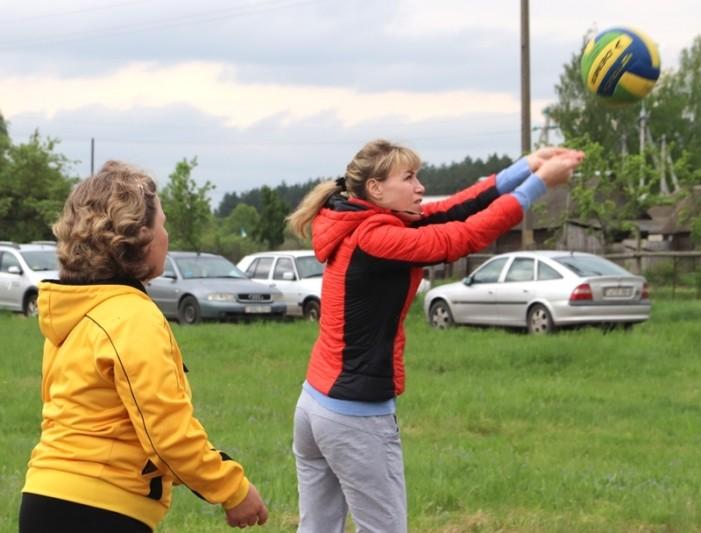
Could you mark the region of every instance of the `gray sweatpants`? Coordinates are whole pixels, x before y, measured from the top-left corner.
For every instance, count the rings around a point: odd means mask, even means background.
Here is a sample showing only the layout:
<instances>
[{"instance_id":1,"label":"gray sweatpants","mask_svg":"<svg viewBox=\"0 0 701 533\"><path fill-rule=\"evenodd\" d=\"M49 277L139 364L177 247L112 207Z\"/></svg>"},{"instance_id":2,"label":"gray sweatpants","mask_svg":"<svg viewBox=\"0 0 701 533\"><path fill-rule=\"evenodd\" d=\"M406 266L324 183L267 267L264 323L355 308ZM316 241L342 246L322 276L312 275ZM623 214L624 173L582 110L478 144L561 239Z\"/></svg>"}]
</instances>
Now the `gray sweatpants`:
<instances>
[{"instance_id":1,"label":"gray sweatpants","mask_svg":"<svg viewBox=\"0 0 701 533\"><path fill-rule=\"evenodd\" d=\"M407 510L402 451L398 427L394 415L371 416L363 417L338 414L320 406L307 392L302 391L295 412L293 449L296 460L300 516L299 533L343 533L346 515L349 509L358 533L407 533Z\"/></svg>"}]
</instances>

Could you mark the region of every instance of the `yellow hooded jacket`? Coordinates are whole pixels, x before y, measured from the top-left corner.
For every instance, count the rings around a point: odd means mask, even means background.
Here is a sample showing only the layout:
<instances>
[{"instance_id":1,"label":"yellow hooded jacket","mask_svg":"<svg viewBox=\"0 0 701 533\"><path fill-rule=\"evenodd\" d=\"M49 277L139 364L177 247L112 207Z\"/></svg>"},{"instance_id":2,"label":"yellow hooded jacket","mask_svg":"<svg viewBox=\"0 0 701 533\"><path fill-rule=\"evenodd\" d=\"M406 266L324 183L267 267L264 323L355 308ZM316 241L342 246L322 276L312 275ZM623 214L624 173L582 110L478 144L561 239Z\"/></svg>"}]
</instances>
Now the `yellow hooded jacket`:
<instances>
[{"instance_id":1,"label":"yellow hooded jacket","mask_svg":"<svg viewBox=\"0 0 701 533\"><path fill-rule=\"evenodd\" d=\"M23 492L58 498L120 513L138 519L154 529L170 507L172 483L181 483L209 502L223 504L227 509L238 505L247 495L249 484L240 465L212 447L202 426L193 414L190 387L185 375L181 353L167 321L137 280L81 286L42 281L39 288L39 325L45 340L42 370L42 431L40 441L32 452Z\"/></svg>"}]
</instances>

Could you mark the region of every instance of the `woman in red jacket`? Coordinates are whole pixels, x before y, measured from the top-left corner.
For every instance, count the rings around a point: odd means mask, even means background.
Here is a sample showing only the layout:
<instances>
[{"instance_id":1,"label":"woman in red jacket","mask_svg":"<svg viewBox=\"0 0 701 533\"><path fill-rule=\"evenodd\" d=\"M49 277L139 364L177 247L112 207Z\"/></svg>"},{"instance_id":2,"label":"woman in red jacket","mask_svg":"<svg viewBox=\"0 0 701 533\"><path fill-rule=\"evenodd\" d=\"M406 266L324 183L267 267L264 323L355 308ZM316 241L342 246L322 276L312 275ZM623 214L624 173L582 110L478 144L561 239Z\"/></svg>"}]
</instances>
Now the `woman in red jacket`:
<instances>
[{"instance_id":1,"label":"woman in red jacket","mask_svg":"<svg viewBox=\"0 0 701 533\"><path fill-rule=\"evenodd\" d=\"M562 148L543 148L523 158L507 169L477 183L443 201L422 205L424 189L417 175L422 162L414 151L381 139L365 145L350 162L342 178L322 183L309 193L288 221L298 235L306 237L311 226L312 245L319 260L328 263L323 278L319 336L312 350L305 383L295 412L294 443L298 479L300 518L299 533L342 533L348 509L358 531L406 532L406 497L401 446L395 412L395 400L404 390L403 352L405 341L403 321L414 298L425 265L452 261L485 247L520 221L525 211L549 187L565 183L583 158L583 153Z\"/></svg>"}]
</instances>

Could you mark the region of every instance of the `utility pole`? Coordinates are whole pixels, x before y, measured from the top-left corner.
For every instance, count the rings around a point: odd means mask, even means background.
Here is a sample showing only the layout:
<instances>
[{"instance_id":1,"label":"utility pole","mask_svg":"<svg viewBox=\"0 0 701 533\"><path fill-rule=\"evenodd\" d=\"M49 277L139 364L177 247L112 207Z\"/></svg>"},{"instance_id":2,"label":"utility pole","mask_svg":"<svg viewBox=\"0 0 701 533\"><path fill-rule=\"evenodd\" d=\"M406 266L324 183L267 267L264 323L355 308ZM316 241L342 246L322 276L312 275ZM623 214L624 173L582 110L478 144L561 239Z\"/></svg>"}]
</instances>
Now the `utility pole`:
<instances>
[{"instance_id":1,"label":"utility pole","mask_svg":"<svg viewBox=\"0 0 701 533\"><path fill-rule=\"evenodd\" d=\"M646 139L647 119L646 111L644 102L643 101L639 115L639 153L641 157L641 164L639 180L639 188L644 188L646 180L644 173L644 159Z\"/></svg>"},{"instance_id":2,"label":"utility pole","mask_svg":"<svg viewBox=\"0 0 701 533\"><path fill-rule=\"evenodd\" d=\"M531 151L531 124L530 105L531 101L530 94L530 59L529 36L529 0L521 0L521 7L520 11L521 19L521 130L521 150L523 156ZM526 250L532 249L534 244L533 235L533 218L530 210L525 213L522 223L522 248Z\"/></svg>"},{"instance_id":3,"label":"utility pole","mask_svg":"<svg viewBox=\"0 0 701 533\"><path fill-rule=\"evenodd\" d=\"M94 138L91 138L91 147L90 168L90 176L94 176L94 158L95 146L95 142Z\"/></svg>"}]
</instances>

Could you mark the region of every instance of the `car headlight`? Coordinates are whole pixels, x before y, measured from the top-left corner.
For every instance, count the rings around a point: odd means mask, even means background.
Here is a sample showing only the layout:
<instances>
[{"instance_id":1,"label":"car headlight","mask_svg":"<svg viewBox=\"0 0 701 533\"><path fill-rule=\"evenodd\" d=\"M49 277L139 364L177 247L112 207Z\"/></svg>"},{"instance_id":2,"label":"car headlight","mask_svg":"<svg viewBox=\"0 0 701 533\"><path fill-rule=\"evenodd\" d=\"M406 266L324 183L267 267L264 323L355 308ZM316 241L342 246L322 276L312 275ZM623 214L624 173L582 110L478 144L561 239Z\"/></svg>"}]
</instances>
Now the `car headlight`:
<instances>
[{"instance_id":1,"label":"car headlight","mask_svg":"<svg viewBox=\"0 0 701 533\"><path fill-rule=\"evenodd\" d=\"M211 293L207 295L207 301L226 302L235 301L237 296L233 293L225 293L219 292L217 293Z\"/></svg>"}]
</instances>

